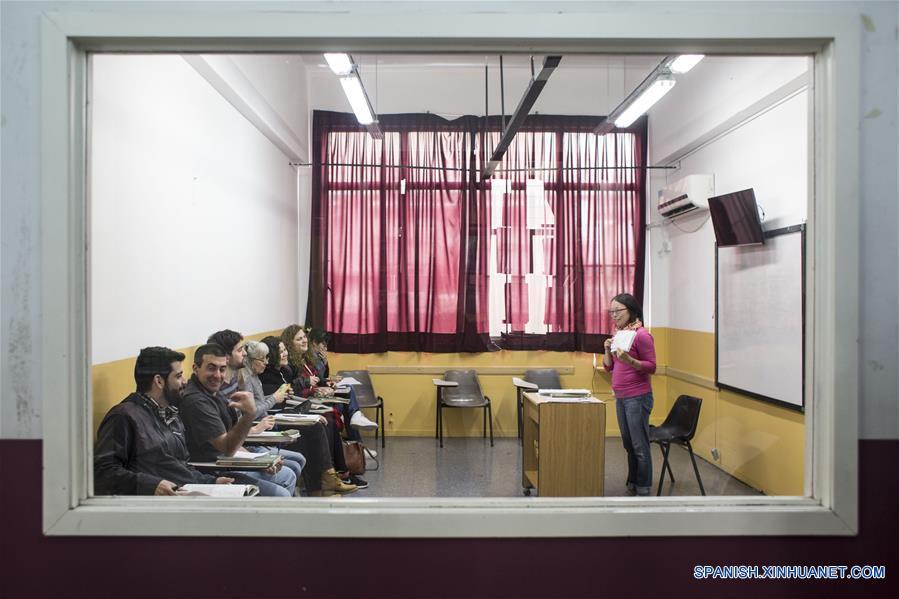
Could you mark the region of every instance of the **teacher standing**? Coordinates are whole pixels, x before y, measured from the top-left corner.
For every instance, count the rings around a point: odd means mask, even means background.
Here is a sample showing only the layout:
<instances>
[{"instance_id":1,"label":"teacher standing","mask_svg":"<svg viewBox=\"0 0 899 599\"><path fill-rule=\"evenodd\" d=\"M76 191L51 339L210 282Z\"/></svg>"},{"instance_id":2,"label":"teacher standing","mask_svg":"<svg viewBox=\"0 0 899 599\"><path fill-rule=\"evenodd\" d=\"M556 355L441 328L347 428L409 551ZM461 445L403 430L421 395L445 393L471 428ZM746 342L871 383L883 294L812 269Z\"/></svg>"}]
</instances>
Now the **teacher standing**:
<instances>
[{"instance_id":1,"label":"teacher standing","mask_svg":"<svg viewBox=\"0 0 899 599\"><path fill-rule=\"evenodd\" d=\"M652 485L652 466L649 436L649 419L653 404L653 398L650 377L656 370L656 361L653 337L643 328L641 306L631 294L620 294L611 299L609 313L618 331L630 330L636 332L630 350L626 352L620 349L612 350L612 338L605 342L603 360L604 368L612 373L612 387L616 402L616 413L624 447L627 453L628 465L627 487L629 495L648 496Z\"/></svg>"}]
</instances>

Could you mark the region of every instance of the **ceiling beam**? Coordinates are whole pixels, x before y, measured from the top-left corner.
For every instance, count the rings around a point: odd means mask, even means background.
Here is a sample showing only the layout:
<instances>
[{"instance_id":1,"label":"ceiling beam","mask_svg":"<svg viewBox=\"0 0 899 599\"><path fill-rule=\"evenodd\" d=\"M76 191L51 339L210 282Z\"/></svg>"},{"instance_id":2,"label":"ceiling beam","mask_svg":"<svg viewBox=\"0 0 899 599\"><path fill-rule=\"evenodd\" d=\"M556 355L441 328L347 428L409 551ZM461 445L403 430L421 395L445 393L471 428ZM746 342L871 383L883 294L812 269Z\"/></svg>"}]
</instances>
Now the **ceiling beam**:
<instances>
[{"instance_id":1,"label":"ceiling beam","mask_svg":"<svg viewBox=\"0 0 899 599\"><path fill-rule=\"evenodd\" d=\"M501 137L490 159L482 169L481 178L485 180L491 177L502 160L505 153L543 89L549 77L561 61L561 56L545 56L540 72L530 82L516 109L505 128Z\"/></svg>"}]
</instances>

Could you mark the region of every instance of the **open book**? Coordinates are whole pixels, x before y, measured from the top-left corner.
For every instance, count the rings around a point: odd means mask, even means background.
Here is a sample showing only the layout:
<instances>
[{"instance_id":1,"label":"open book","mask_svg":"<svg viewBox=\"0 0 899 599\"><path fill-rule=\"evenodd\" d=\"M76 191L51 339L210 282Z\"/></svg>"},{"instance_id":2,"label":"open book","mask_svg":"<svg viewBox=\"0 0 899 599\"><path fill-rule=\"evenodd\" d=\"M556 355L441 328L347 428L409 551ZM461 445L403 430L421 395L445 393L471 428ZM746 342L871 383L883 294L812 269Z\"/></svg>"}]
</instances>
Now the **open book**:
<instances>
[{"instance_id":1,"label":"open book","mask_svg":"<svg viewBox=\"0 0 899 599\"><path fill-rule=\"evenodd\" d=\"M187 484L179 487L175 494L185 496L204 496L226 498L231 498L255 496L259 494L259 490L256 485L234 484Z\"/></svg>"},{"instance_id":2,"label":"open book","mask_svg":"<svg viewBox=\"0 0 899 599\"><path fill-rule=\"evenodd\" d=\"M274 415L275 423L282 425L312 425L319 421L319 416L314 414L292 414L280 413Z\"/></svg>"},{"instance_id":3,"label":"open book","mask_svg":"<svg viewBox=\"0 0 899 599\"><path fill-rule=\"evenodd\" d=\"M264 469L273 465L278 457L269 453L256 453L239 450L232 456L218 456L216 463L217 466L234 468L245 467L256 469Z\"/></svg>"},{"instance_id":4,"label":"open book","mask_svg":"<svg viewBox=\"0 0 899 599\"><path fill-rule=\"evenodd\" d=\"M339 386L344 386L361 385L362 383L356 379L352 377L344 377L339 380Z\"/></svg>"}]
</instances>

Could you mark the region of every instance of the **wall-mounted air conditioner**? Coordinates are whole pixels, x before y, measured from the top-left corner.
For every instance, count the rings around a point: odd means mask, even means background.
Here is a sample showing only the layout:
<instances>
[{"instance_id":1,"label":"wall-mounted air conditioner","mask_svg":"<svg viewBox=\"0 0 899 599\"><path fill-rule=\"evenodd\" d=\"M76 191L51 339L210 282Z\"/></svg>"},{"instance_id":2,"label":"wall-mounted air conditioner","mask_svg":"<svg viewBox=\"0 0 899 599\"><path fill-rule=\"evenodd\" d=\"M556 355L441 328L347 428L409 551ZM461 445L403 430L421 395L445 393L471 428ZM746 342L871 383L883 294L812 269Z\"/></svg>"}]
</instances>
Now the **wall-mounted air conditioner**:
<instances>
[{"instance_id":1,"label":"wall-mounted air conditioner","mask_svg":"<svg viewBox=\"0 0 899 599\"><path fill-rule=\"evenodd\" d=\"M667 185L658 191L658 213L665 218L671 218L702 209L708 210L708 198L714 196L714 175L693 174Z\"/></svg>"}]
</instances>

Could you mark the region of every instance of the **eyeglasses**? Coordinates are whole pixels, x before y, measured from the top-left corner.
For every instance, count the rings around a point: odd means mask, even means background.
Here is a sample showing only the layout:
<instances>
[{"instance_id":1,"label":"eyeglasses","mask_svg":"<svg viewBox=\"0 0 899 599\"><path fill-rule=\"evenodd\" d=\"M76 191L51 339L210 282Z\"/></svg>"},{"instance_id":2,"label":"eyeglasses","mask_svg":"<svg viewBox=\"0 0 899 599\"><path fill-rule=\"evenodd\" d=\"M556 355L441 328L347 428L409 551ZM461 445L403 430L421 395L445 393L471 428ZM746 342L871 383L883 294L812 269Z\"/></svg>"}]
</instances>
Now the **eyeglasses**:
<instances>
[{"instance_id":1,"label":"eyeglasses","mask_svg":"<svg viewBox=\"0 0 899 599\"><path fill-rule=\"evenodd\" d=\"M613 309L607 310L608 314L611 316L613 316L619 312L629 310L626 308L621 308L619 309Z\"/></svg>"}]
</instances>

